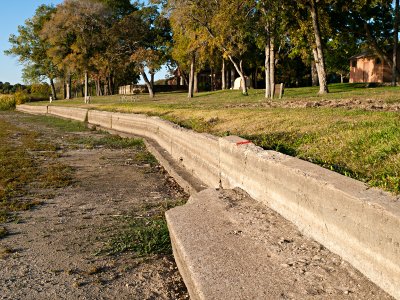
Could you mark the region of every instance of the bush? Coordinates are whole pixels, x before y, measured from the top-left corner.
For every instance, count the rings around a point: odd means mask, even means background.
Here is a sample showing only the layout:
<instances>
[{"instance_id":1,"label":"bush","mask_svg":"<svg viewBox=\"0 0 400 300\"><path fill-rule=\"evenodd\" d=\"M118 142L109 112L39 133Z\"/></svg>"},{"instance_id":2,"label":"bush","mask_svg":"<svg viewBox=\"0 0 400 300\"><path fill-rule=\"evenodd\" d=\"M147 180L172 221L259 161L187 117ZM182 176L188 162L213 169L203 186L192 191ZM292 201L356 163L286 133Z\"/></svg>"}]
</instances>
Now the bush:
<instances>
[{"instance_id":1,"label":"bush","mask_svg":"<svg viewBox=\"0 0 400 300\"><path fill-rule=\"evenodd\" d=\"M40 95L45 98L48 98L48 95L52 94L51 93L51 89L49 85L44 83L45 84L33 84L32 83L30 92L31 94Z\"/></svg>"},{"instance_id":2,"label":"bush","mask_svg":"<svg viewBox=\"0 0 400 300\"><path fill-rule=\"evenodd\" d=\"M18 105L26 103L24 102L29 102L30 99L28 94L27 92L23 90L19 90L14 94L15 98L15 104Z\"/></svg>"},{"instance_id":3,"label":"bush","mask_svg":"<svg viewBox=\"0 0 400 300\"><path fill-rule=\"evenodd\" d=\"M16 104L16 101L14 96L12 95L0 95L0 111L10 110L15 108Z\"/></svg>"}]
</instances>

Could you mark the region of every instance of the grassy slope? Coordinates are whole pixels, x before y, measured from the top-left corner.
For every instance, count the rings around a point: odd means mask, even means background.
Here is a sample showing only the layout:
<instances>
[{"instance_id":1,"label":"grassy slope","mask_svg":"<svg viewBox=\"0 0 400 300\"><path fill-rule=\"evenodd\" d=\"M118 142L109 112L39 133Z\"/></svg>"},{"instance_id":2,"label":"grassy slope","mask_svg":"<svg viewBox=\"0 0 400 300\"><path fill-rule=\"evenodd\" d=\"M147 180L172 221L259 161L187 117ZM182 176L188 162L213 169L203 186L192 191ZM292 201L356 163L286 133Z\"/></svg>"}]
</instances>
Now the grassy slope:
<instances>
[{"instance_id":1,"label":"grassy slope","mask_svg":"<svg viewBox=\"0 0 400 300\"><path fill-rule=\"evenodd\" d=\"M132 103L121 103L118 96L95 97L89 107L104 110L149 114L159 116L200 132L208 132L218 135L234 134L249 138L262 147L275 150L317 163L325 167L396 193L400 193L400 116L398 112L365 111L360 109L326 108L270 108L262 106L264 99L262 90L250 90L250 96L244 97L237 91L223 91L198 94L193 100L187 100L186 94L178 93L158 94L154 100L150 100L146 95L139 95L139 101ZM286 102L328 100L336 102L378 100L388 103L400 103L400 88L396 87L363 88L363 85L340 84L330 86L331 93L325 96L316 97L317 88L286 89L284 99L275 101ZM66 105L86 107L81 99L65 101L57 101L56 105Z\"/></svg>"}]
</instances>

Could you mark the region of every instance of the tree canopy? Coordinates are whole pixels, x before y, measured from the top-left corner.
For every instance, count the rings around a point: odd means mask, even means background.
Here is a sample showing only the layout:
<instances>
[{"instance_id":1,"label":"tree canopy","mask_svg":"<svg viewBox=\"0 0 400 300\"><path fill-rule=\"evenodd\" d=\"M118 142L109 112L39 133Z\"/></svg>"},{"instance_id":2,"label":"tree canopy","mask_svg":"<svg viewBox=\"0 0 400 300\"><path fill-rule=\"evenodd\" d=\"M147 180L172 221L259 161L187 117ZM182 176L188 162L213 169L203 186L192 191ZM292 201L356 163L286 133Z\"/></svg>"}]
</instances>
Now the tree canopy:
<instances>
[{"instance_id":1,"label":"tree canopy","mask_svg":"<svg viewBox=\"0 0 400 300\"><path fill-rule=\"evenodd\" d=\"M26 82L41 82L47 78L50 82L55 97L54 80L64 82L67 98L71 95L71 86L85 86L85 96L87 95L88 79L95 83L97 95L114 93L117 86L135 82L141 74L152 98L154 94L154 74L166 63L173 69L177 68L188 86L190 98L197 89L197 75L203 71L209 72L210 88L231 86L235 76L241 77L242 93L247 94L247 83L250 79L254 86L265 86L265 97L273 98L275 82L284 82L288 85L310 85L316 74L321 93L328 93L328 82L340 76L342 82L349 75L349 58L364 49L369 49L397 71L397 60L390 57L397 52L398 16L396 12L398 6L387 0L360 0L356 1L334 0L305 0L297 1L247 0L243 1L223 0L216 1L184 0L153 0L145 4L128 0L65 0L57 6L40 5L34 15L18 28L18 34L10 36L11 48L5 52L10 55L16 55L24 66L23 77ZM258 84L261 78L265 84Z\"/></svg>"}]
</instances>

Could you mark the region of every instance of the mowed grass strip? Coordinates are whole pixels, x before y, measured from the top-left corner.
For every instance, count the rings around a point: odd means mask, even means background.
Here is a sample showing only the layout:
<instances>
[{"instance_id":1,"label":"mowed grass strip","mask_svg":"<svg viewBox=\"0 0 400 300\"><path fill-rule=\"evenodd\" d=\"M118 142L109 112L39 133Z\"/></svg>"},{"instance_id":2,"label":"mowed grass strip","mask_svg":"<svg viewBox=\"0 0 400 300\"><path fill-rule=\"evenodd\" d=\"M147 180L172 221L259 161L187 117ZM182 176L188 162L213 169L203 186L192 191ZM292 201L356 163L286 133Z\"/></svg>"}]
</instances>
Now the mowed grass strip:
<instances>
[{"instance_id":1,"label":"mowed grass strip","mask_svg":"<svg viewBox=\"0 0 400 300\"><path fill-rule=\"evenodd\" d=\"M239 91L224 91L200 93L192 99L187 99L185 93L172 93L158 94L154 100L149 99L147 95L139 95L139 101L130 103L120 102L120 96L94 97L91 104L85 106L82 99L63 101L57 101L55 105L65 105L112 111L155 115L199 132L206 132L221 136L233 134L248 138L261 147L278 151L318 164L324 167L367 183L371 186L379 187L398 194L400 190L400 112L370 111L355 109L320 107L288 108L272 108L259 105L265 102L263 90L251 90L248 97L242 96ZM317 88L286 89L285 99L273 101L282 104L299 101L317 101L328 100L340 103L351 100L365 102L375 100L390 104L400 103L400 87L387 87L365 88L365 84L330 84L330 94L320 97L316 96Z\"/></svg>"}]
</instances>

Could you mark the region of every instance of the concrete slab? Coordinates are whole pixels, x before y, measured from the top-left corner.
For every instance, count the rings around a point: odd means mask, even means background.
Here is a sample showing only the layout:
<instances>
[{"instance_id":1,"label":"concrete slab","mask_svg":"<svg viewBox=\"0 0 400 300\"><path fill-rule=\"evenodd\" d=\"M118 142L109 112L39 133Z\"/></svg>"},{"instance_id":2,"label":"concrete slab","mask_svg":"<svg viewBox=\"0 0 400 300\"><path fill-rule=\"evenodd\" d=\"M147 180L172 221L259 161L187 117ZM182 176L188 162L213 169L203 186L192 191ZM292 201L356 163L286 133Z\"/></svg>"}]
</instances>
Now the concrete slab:
<instances>
[{"instance_id":1,"label":"concrete slab","mask_svg":"<svg viewBox=\"0 0 400 300\"><path fill-rule=\"evenodd\" d=\"M312 240L304 236L289 222L274 212L239 191L208 189L192 196L186 205L172 209L166 213L167 220L173 245L174 255L181 273L187 286L192 300L199 299L393 299L338 256Z\"/></svg>"}]
</instances>

